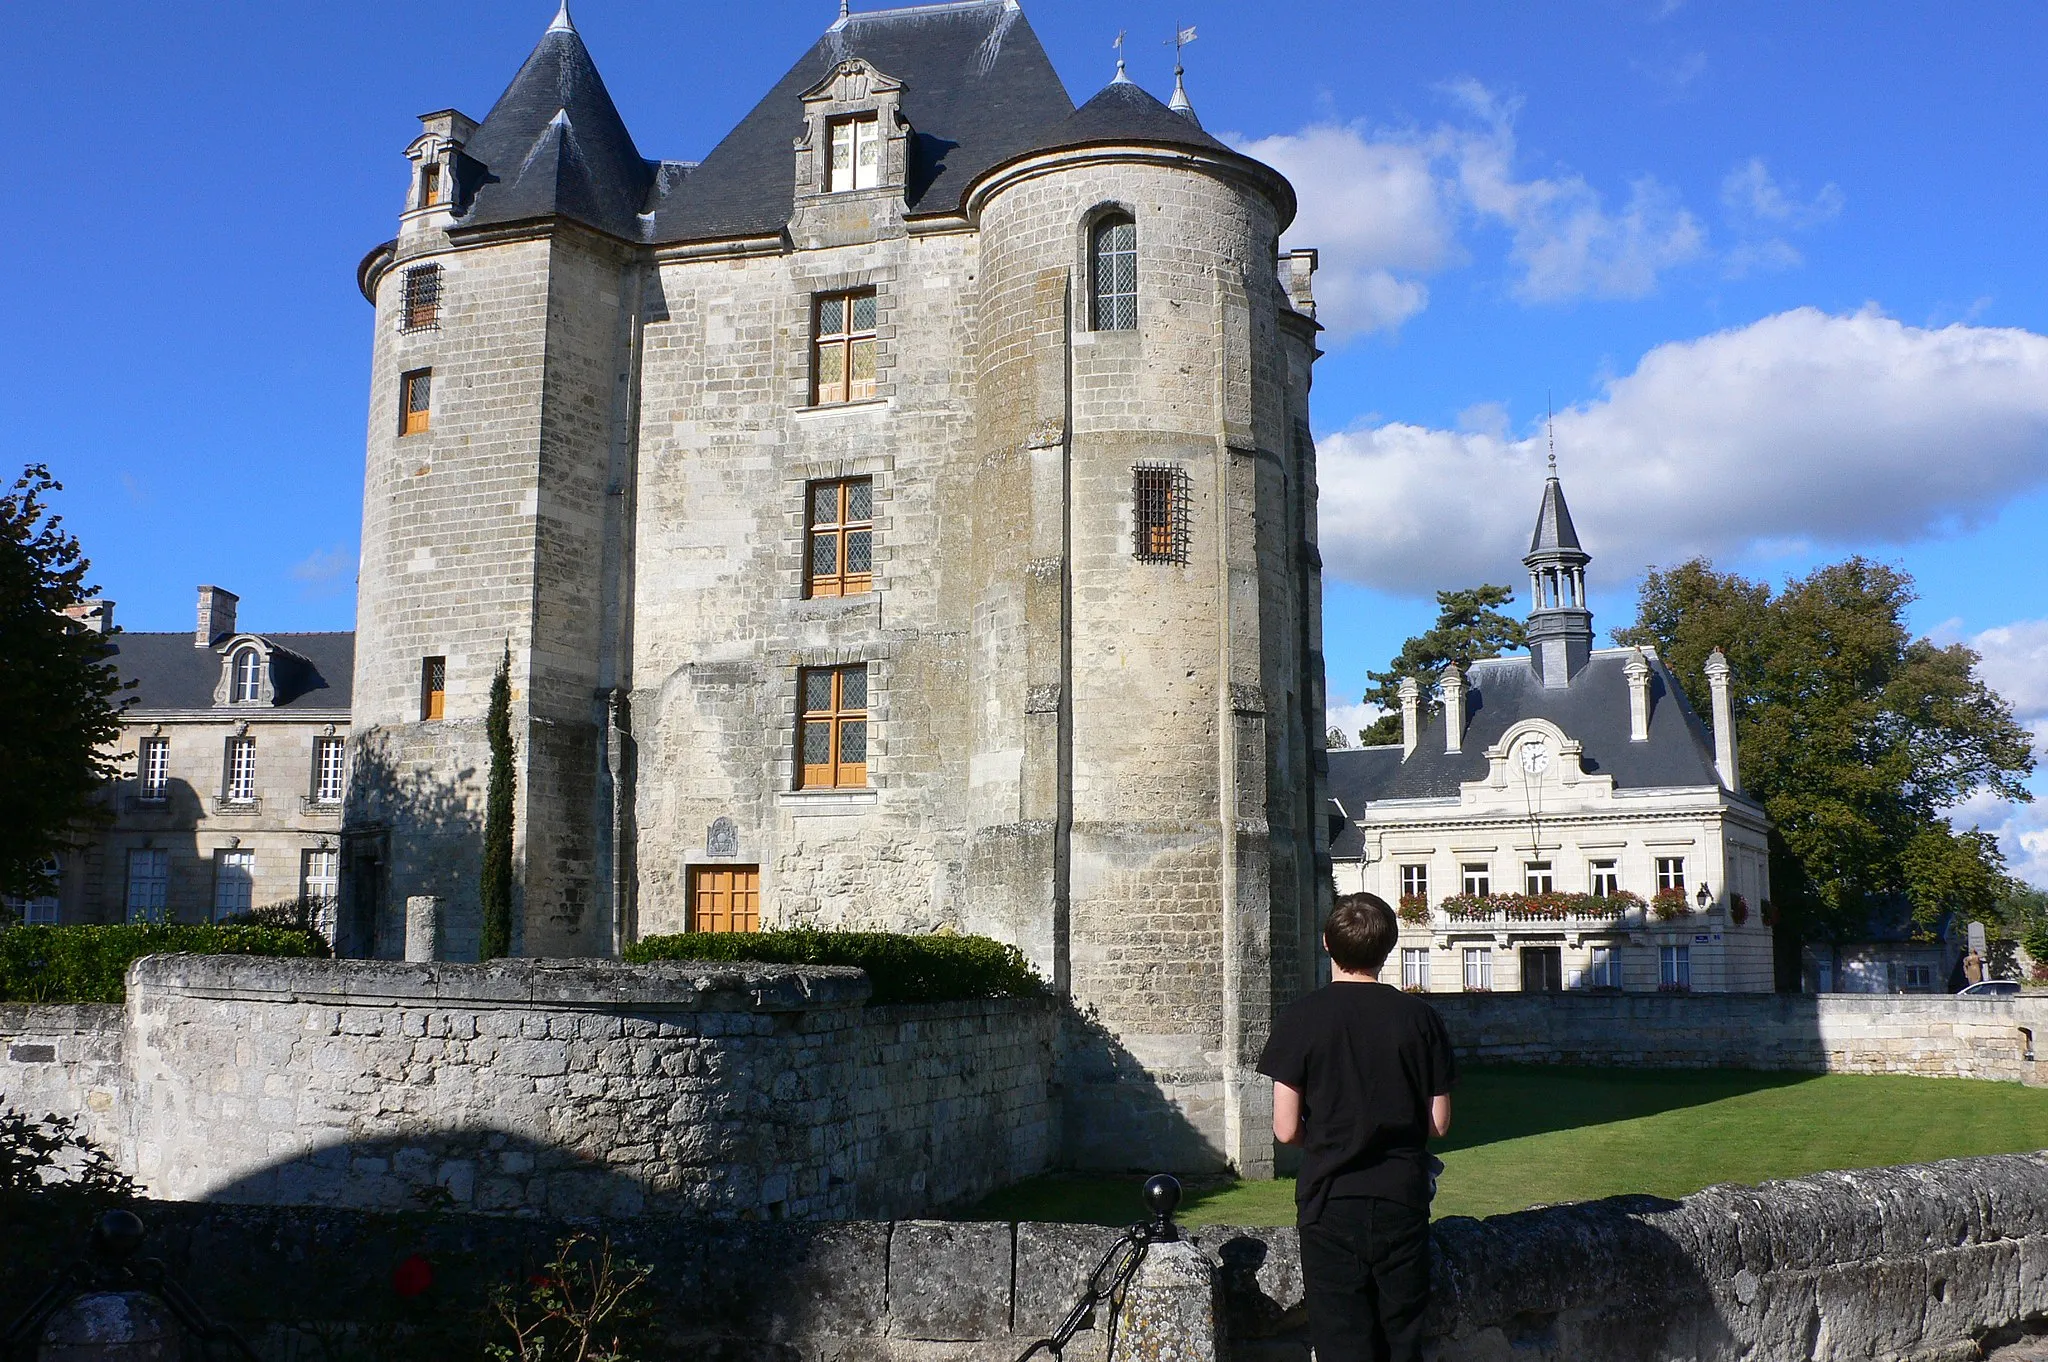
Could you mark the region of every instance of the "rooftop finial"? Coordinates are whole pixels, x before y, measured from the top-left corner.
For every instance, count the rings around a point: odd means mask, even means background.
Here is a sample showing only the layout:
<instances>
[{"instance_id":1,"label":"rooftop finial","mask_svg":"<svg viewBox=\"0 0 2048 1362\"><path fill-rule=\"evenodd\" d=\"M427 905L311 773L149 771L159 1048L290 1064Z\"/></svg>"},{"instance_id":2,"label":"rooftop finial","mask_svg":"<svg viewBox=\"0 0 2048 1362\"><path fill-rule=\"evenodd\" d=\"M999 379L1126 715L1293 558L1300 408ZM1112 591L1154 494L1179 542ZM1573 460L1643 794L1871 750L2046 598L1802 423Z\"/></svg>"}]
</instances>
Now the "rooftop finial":
<instances>
[{"instance_id":1,"label":"rooftop finial","mask_svg":"<svg viewBox=\"0 0 2048 1362\"><path fill-rule=\"evenodd\" d=\"M839 20L844 21L850 18L850 0L840 0L839 11Z\"/></svg>"},{"instance_id":2,"label":"rooftop finial","mask_svg":"<svg viewBox=\"0 0 2048 1362\"><path fill-rule=\"evenodd\" d=\"M1126 35L1125 31L1120 30L1113 44L1117 52L1117 69L1112 83L1130 83L1127 74L1124 53L1124 47Z\"/></svg>"},{"instance_id":3,"label":"rooftop finial","mask_svg":"<svg viewBox=\"0 0 2048 1362\"><path fill-rule=\"evenodd\" d=\"M1548 436L1549 449L1548 456L1549 476L1554 479L1557 475L1557 464L1554 433L1554 416L1550 394L1546 392L1546 428Z\"/></svg>"},{"instance_id":4,"label":"rooftop finial","mask_svg":"<svg viewBox=\"0 0 2048 1362\"><path fill-rule=\"evenodd\" d=\"M1175 89L1168 107L1199 124L1184 86L1184 68L1182 60L1182 49L1197 38L1196 26L1177 27L1175 37L1171 40L1175 50Z\"/></svg>"},{"instance_id":5,"label":"rooftop finial","mask_svg":"<svg viewBox=\"0 0 2048 1362\"><path fill-rule=\"evenodd\" d=\"M568 0L560 0L558 12L549 27L548 32L576 32L570 13Z\"/></svg>"}]
</instances>

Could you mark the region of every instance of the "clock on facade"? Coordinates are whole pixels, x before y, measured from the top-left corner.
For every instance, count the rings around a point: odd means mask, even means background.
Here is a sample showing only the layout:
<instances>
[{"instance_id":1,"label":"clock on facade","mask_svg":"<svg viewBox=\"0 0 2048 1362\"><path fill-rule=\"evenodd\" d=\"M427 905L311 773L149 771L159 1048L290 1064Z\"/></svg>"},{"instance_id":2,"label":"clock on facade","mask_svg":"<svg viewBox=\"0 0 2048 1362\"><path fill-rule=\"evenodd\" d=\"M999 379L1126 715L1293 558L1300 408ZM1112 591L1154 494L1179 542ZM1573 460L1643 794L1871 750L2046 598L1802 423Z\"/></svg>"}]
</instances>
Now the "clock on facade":
<instances>
[{"instance_id":1,"label":"clock on facade","mask_svg":"<svg viewBox=\"0 0 2048 1362\"><path fill-rule=\"evenodd\" d=\"M1540 740L1524 743L1521 749L1520 758L1522 767L1525 772L1532 775L1540 774L1547 770L1550 763L1550 755L1546 744Z\"/></svg>"}]
</instances>

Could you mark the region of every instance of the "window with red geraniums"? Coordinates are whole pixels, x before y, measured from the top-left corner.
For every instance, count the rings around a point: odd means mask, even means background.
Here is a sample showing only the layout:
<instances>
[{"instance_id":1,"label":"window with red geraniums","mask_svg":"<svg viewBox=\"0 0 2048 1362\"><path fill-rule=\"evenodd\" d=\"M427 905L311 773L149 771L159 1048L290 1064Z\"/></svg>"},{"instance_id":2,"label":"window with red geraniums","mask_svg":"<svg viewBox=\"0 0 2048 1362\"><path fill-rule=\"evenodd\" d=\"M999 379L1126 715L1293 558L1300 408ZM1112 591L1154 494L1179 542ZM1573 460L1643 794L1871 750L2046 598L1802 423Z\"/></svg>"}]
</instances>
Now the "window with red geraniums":
<instances>
[{"instance_id":1,"label":"window with red geraniums","mask_svg":"<svg viewBox=\"0 0 2048 1362\"><path fill-rule=\"evenodd\" d=\"M1739 926L1745 924L1749 917L1750 909L1745 897L1739 893L1734 893L1730 900L1729 915L1732 923Z\"/></svg>"},{"instance_id":2,"label":"window with red geraniums","mask_svg":"<svg viewBox=\"0 0 2048 1362\"><path fill-rule=\"evenodd\" d=\"M1664 888L1658 890L1652 900L1652 911L1659 920L1668 921L1680 918L1692 910L1683 888Z\"/></svg>"}]
</instances>

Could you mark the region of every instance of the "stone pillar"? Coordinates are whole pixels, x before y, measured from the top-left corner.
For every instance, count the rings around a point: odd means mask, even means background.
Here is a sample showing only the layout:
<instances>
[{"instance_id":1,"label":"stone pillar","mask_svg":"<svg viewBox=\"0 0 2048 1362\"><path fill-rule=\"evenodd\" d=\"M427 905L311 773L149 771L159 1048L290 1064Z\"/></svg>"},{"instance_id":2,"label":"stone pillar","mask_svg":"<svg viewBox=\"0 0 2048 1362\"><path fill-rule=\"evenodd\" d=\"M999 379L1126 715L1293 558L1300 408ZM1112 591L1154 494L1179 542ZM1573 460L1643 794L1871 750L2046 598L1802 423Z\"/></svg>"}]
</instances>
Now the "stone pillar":
<instances>
[{"instance_id":1,"label":"stone pillar","mask_svg":"<svg viewBox=\"0 0 2048 1362\"><path fill-rule=\"evenodd\" d=\"M1462 751L1462 737L1466 722L1466 694L1465 677L1457 663L1451 662L1444 670L1441 681L1446 725L1446 753L1457 754Z\"/></svg>"},{"instance_id":2,"label":"stone pillar","mask_svg":"<svg viewBox=\"0 0 2048 1362\"><path fill-rule=\"evenodd\" d=\"M1151 1244L1131 1283L1118 1314L1114 1353L1108 1362L1217 1362L1219 1352L1216 1270L1206 1255L1186 1241Z\"/></svg>"},{"instance_id":3,"label":"stone pillar","mask_svg":"<svg viewBox=\"0 0 2048 1362\"><path fill-rule=\"evenodd\" d=\"M406 900L405 933L405 961L410 962L433 962L441 958L441 901L437 896L410 896Z\"/></svg>"},{"instance_id":4,"label":"stone pillar","mask_svg":"<svg viewBox=\"0 0 2048 1362\"><path fill-rule=\"evenodd\" d=\"M1737 743L1733 719L1730 683L1731 667L1718 646L1706 661L1704 668L1710 687L1716 769L1725 788L1732 792L1739 789Z\"/></svg>"},{"instance_id":5,"label":"stone pillar","mask_svg":"<svg viewBox=\"0 0 2048 1362\"><path fill-rule=\"evenodd\" d=\"M1404 760L1415 751L1419 738L1419 717L1420 695L1419 684L1413 677L1405 677L1400 680L1399 691L1402 715L1403 753Z\"/></svg>"},{"instance_id":6,"label":"stone pillar","mask_svg":"<svg viewBox=\"0 0 2048 1362\"><path fill-rule=\"evenodd\" d=\"M144 1292L95 1292L78 1297L59 1311L45 1326L35 1357L38 1362L175 1362L182 1357L179 1327L163 1304Z\"/></svg>"},{"instance_id":7,"label":"stone pillar","mask_svg":"<svg viewBox=\"0 0 2048 1362\"><path fill-rule=\"evenodd\" d=\"M1640 648L1633 650L1624 667L1629 693L1630 717L1630 741L1635 742L1647 742L1649 735L1650 709L1649 684L1651 669Z\"/></svg>"}]
</instances>

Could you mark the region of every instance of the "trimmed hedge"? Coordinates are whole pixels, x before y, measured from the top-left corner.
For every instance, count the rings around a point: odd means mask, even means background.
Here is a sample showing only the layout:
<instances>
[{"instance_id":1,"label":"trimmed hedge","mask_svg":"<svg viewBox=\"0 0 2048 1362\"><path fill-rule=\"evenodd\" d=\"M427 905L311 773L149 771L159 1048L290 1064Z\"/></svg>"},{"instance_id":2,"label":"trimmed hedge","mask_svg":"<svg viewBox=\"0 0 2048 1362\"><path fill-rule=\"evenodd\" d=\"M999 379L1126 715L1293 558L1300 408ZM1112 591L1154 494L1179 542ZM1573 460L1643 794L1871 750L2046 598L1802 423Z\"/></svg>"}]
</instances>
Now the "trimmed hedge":
<instances>
[{"instance_id":1,"label":"trimmed hedge","mask_svg":"<svg viewBox=\"0 0 2048 1362\"><path fill-rule=\"evenodd\" d=\"M744 933L689 933L649 937L625 948L624 957L628 962L693 961L852 966L866 970L873 986L873 1003L920 1003L1038 995L1044 985L1017 949L985 937L806 930L799 929Z\"/></svg>"},{"instance_id":2,"label":"trimmed hedge","mask_svg":"<svg viewBox=\"0 0 2048 1362\"><path fill-rule=\"evenodd\" d=\"M39 1003L118 1003L125 1000L125 973L130 963L145 955L172 953L304 957L325 957L330 953L326 941L312 930L288 927L209 924L122 924L63 926L18 926L0 930L0 1001Z\"/></svg>"}]
</instances>

